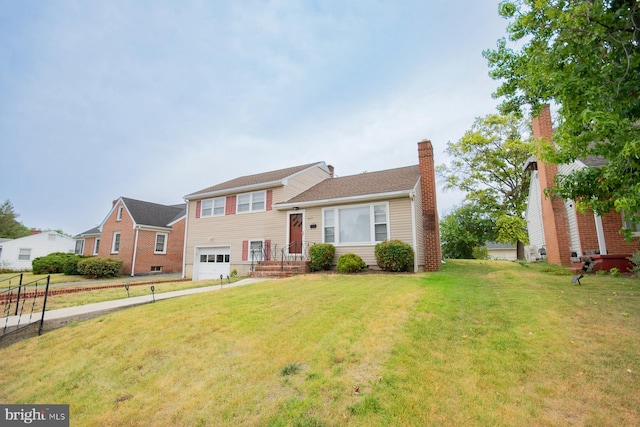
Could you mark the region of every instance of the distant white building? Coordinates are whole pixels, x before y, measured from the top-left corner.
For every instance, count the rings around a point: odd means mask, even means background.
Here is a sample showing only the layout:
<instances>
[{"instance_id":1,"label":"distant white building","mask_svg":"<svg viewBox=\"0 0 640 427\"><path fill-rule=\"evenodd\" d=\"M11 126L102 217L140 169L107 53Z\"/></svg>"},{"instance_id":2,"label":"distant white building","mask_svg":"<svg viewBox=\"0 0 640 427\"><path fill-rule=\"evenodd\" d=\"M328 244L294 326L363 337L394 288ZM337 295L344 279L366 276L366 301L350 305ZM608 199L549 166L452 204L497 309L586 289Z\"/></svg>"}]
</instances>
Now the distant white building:
<instances>
[{"instance_id":1,"label":"distant white building","mask_svg":"<svg viewBox=\"0 0 640 427\"><path fill-rule=\"evenodd\" d=\"M488 255L490 259L501 260L517 260L517 247L514 245L506 244L502 244L494 242L487 242L486 244Z\"/></svg>"},{"instance_id":2,"label":"distant white building","mask_svg":"<svg viewBox=\"0 0 640 427\"><path fill-rule=\"evenodd\" d=\"M73 253L75 248L75 239L65 236L54 231L48 231L16 239L7 240L0 242L0 268L9 269L19 271L32 269L32 262L34 258L45 256L54 252L58 252Z\"/></svg>"}]
</instances>

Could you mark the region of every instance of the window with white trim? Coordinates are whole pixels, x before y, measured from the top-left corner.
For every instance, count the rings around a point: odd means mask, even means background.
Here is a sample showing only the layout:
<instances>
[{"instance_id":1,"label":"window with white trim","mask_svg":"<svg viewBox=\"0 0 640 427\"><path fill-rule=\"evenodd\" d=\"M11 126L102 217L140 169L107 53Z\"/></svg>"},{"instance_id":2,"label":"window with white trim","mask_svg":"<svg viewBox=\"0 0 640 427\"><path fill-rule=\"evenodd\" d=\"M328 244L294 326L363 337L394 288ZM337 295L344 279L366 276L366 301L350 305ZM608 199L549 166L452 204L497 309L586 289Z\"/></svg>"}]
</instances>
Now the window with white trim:
<instances>
[{"instance_id":1,"label":"window with white trim","mask_svg":"<svg viewBox=\"0 0 640 427\"><path fill-rule=\"evenodd\" d=\"M264 261L264 250L263 252L264 244L264 240L259 240L257 241L249 241L249 260L258 261Z\"/></svg>"},{"instance_id":2,"label":"window with white trim","mask_svg":"<svg viewBox=\"0 0 640 427\"><path fill-rule=\"evenodd\" d=\"M237 195L237 206L236 213L243 213L261 211L265 211L266 191L259 191L257 192L241 194Z\"/></svg>"},{"instance_id":3,"label":"window with white trim","mask_svg":"<svg viewBox=\"0 0 640 427\"><path fill-rule=\"evenodd\" d=\"M323 210L323 241L326 243L332 243L337 245L362 244L373 244L389 238L388 215L388 203L381 203L379 204L349 206L338 208L329 208Z\"/></svg>"},{"instance_id":4,"label":"window with white trim","mask_svg":"<svg viewBox=\"0 0 640 427\"><path fill-rule=\"evenodd\" d=\"M94 248L93 253L94 255L98 255L100 242L100 238L96 238L94 244Z\"/></svg>"},{"instance_id":5,"label":"window with white trim","mask_svg":"<svg viewBox=\"0 0 640 427\"><path fill-rule=\"evenodd\" d=\"M117 212L117 214L116 221L120 221L122 220L123 212L123 206L119 206Z\"/></svg>"},{"instance_id":6,"label":"window with white trim","mask_svg":"<svg viewBox=\"0 0 640 427\"><path fill-rule=\"evenodd\" d=\"M119 253L120 241L121 233L119 232L114 232L113 236L111 252L112 254L116 254Z\"/></svg>"},{"instance_id":7,"label":"window with white trim","mask_svg":"<svg viewBox=\"0 0 640 427\"><path fill-rule=\"evenodd\" d=\"M76 240L75 249L75 254L81 255L83 254L85 241L84 239L79 239L81 240Z\"/></svg>"},{"instance_id":8,"label":"window with white trim","mask_svg":"<svg viewBox=\"0 0 640 427\"><path fill-rule=\"evenodd\" d=\"M154 253L159 254L165 254L166 252L167 243L168 235L167 233L157 233L156 236Z\"/></svg>"},{"instance_id":9,"label":"window with white trim","mask_svg":"<svg viewBox=\"0 0 640 427\"><path fill-rule=\"evenodd\" d=\"M30 260L31 249L25 248L20 248L19 251L18 260L26 260L26 261Z\"/></svg>"},{"instance_id":10,"label":"window with white trim","mask_svg":"<svg viewBox=\"0 0 640 427\"><path fill-rule=\"evenodd\" d=\"M202 200L201 206L200 217L204 217L221 216L225 214L225 204L226 200L224 196L220 198Z\"/></svg>"}]
</instances>

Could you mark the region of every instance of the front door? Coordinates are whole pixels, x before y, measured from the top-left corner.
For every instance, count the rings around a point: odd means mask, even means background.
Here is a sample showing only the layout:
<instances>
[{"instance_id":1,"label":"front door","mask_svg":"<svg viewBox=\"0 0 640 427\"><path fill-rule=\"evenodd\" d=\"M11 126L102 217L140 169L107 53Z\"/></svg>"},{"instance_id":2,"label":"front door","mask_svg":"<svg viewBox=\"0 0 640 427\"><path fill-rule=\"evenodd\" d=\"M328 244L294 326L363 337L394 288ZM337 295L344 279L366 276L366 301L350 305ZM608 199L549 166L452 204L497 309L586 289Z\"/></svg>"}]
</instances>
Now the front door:
<instances>
[{"instance_id":1,"label":"front door","mask_svg":"<svg viewBox=\"0 0 640 427\"><path fill-rule=\"evenodd\" d=\"M289 254L302 254L303 225L303 213L291 213L289 216Z\"/></svg>"}]
</instances>

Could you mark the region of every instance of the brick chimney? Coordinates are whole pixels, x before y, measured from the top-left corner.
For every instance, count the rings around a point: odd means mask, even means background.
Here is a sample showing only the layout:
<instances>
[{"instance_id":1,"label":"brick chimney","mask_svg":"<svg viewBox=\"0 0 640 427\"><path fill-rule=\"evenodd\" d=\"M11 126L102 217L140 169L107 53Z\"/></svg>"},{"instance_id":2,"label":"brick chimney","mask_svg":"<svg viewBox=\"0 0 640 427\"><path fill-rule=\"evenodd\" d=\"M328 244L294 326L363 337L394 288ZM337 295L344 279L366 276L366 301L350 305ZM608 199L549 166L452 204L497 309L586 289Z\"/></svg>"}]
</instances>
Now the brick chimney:
<instances>
[{"instance_id":1,"label":"brick chimney","mask_svg":"<svg viewBox=\"0 0 640 427\"><path fill-rule=\"evenodd\" d=\"M549 198L544 193L545 189L552 186L557 172L557 165L538 160L537 165L542 197L542 217L547 259L550 264L571 265L571 251L569 225L564 201L559 198ZM545 105L539 115L532 119L533 133L536 144L552 144L553 129L549 105Z\"/></svg>"},{"instance_id":2,"label":"brick chimney","mask_svg":"<svg viewBox=\"0 0 640 427\"><path fill-rule=\"evenodd\" d=\"M425 271L438 271L441 266L441 249L439 231L439 226L436 199L435 165L433 157L433 148L431 142L426 139L418 143L418 153L421 181L422 211L424 240L425 258Z\"/></svg>"}]
</instances>

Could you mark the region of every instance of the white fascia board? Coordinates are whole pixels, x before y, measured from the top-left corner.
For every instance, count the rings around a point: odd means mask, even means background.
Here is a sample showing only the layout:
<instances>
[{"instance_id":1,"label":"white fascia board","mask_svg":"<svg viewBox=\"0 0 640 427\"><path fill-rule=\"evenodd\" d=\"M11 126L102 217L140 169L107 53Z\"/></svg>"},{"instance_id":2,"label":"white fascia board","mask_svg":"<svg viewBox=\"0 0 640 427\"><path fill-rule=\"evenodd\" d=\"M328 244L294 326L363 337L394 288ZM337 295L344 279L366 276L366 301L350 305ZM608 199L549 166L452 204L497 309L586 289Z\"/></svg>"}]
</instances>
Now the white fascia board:
<instances>
[{"instance_id":1,"label":"white fascia board","mask_svg":"<svg viewBox=\"0 0 640 427\"><path fill-rule=\"evenodd\" d=\"M143 225L139 225L135 224L133 228L136 229L141 230L152 231L167 232L172 230L172 228L168 227L153 226Z\"/></svg>"},{"instance_id":2,"label":"white fascia board","mask_svg":"<svg viewBox=\"0 0 640 427\"><path fill-rule=\"evenodd\" d=\"M273 204L273 208L277 210L288 210L296 207L300 208L307 207L326 206L356 202L360 202L395 199L398 198L409 197L414 194L414 190L403 190L394 192L370 194L365 195L336 198L294 203L283 203Z\"/></svg>"},{"instance_id":3,"label":"white fascia board","mask_svg":"<svg viewBox=\"0 0 640 427\"><path fill-rule=\"evenodd\" d=\"M246 186L236 187L203 193L194 193L184 196L183 199L187 202L191 201L236 194L260 190L264 190L285 185L286 177L285 179L274 181L250 185Z\"/></svg>"}]
</instances>

